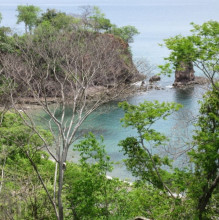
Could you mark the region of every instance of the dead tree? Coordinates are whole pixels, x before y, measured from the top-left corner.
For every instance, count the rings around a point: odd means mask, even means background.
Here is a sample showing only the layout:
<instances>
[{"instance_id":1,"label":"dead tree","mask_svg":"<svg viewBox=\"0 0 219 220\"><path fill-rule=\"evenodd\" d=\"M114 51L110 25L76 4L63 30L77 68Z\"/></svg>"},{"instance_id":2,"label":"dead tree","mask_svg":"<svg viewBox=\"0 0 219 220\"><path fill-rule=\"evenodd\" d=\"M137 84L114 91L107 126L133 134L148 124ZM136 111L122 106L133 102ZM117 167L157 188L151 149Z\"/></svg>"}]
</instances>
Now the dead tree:
<instances>
[{"instance_id":1,"label":"dead tree","mask_svg":"<svg viewBox=\"0 0 219 220\"><path fill-rule=\"evenodd\" d=\"M128 50L128 45L111 35L105 34L97 34L78 30L76 31L65 31L37 34L22 39L18 39L16 45L18 53L0 55L0 60L2 67L2 73L10 91L10 102L12 106L20 115L23 119L26 125L32 129L44 142L45 148L56 163L56 168L54 176L54 195L50 195L33 161L29 158L33 166L40 181L44 188L56 214L57 220L62 220L64 216L62 197L63 183L64 172L66 168L66 163L69 147L73 144L77 137L76 132L87 117L102 104L115 98L129 87L129 83L136 80L139 76L137 71L134 67ZM30 112L25 109L25 106L29 101L37 103L43 110L49 118L47 126L53 135L54 148L52 148L44 137L38 132L36 124ZM71 104L71 116L69 120L66 120L66 106Z\"/></svg>"}]
</instances>

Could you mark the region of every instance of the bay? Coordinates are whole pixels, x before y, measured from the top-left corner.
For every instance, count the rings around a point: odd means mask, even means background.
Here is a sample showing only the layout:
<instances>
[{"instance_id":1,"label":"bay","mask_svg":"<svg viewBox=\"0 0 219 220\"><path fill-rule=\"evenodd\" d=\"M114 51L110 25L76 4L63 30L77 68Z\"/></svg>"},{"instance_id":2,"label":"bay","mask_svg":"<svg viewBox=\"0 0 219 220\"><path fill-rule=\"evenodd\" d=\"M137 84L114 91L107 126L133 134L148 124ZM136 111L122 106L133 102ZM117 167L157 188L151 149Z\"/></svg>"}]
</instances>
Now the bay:
<instances>
[{"instance_id":1,"label":"bay","mask_svg":"<svg viewBox=\"0 0 219 220\"><path fill-rule=\"evenodd\" d=\"M17 5L35 5L41 7L44 12L48 8L53 8L59 11L63 11L69 14L81 13L80 6L90 5L99 7L112 22L119 26L132 25L136 27L140 33L135 39L131 46L134 59L139 58L147 59L150 63L155 65L163 63L163 58L168 55L168 50L159 46L165 38L178 34L187 35L191 27L190 22L201 24L209 20L215 20L219 21L219 0L129 0L40 0L0 0L0 11L3 15L3 19L1 25L8 26L15 28L17 32L21 33L25 30L23 24L16 25L16 11ZM197 115L199 107L197 101L201 98L201 94L205 91L202 87L198 86L186 90L182 89L171 89L170 86L173 82L173 78L163 79L159 84L165 90L153 90L142 94L134 95L127 100L135 105L145 100L174 101L183 104L184 108L172 116L166 121L159 121L155 127L158 130L165 133L173 138L172 147L179 147L179 140L183 148L184 143L191 134L191 126L188 127L188 122L192 120L193 116ZM117 108L117 102L113 102L105 105L92 114L81 128L81 132L87 130L91 130L97 135L103 135L105 139L104 144L105 142L107 150L113 161L121 161L124 157L118 146L118 142L130 135L136 134L136 131L128 128L123 128L119 122L123 114L122 110ZM112 175L122 178L130 177L130 174L126 171L124 165L117 165ZM69 160L76 154L70 151Z\"/></svg>"}]
</instances>

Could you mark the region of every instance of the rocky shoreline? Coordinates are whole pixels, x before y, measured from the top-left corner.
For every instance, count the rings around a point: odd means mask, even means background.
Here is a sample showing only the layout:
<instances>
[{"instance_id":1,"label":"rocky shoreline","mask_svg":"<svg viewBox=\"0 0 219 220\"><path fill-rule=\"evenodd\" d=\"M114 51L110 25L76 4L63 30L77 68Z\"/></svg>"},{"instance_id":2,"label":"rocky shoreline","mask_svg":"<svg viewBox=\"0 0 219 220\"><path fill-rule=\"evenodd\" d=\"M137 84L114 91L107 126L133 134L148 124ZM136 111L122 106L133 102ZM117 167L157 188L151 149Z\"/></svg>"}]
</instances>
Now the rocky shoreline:
<instances>
[{"instance_id":1,"label":"rocky shoreline","mask_svg":"<svg viewBox=\"0 0 219 220\"><path fill-rule=\"evenodd\" d=\"M152 90L163 90L167 88L165 88L157 85L157 81L161 80L155 80L154 81L150 80L148 82L146 81L138 81L129 85L117 96L116 96L114 100L123 100L138 94ZM40 98L36 99L32 97L22 97L24 98L19 98L19 99L16 105L18 109L28 110L29 109L40 109L41 107L40 102L45 102L45 98ZM209 83L208 79L204 77L195 77L195 79L191 81L185 82L174 82L170 88L188 88L192 86L199 85L203 85ZM97 87L88 89L88 97L87 99L88 103L93 101L102 93L100 92L106 89L101 86ZM49 105L56 104L54 103L59 103L59 97L48 97L46 100ZM71 104L71 100L67 103ZM110 88L108 92L110 95Z\"/></svg>"},{"instance_id":2,"label":"rocky shoreline","mask_svg":"<svg viewBox=\"0 0 219 220\"><path fill-rule=\"evenodd\" d=\"M192 80L188 81L175 82L173 83L173 87L179 88L183 87L187 87L197 85L203 85L209 83L209 80L207 78L203 77L196 77Z\"/></svg>"}]
</instances>

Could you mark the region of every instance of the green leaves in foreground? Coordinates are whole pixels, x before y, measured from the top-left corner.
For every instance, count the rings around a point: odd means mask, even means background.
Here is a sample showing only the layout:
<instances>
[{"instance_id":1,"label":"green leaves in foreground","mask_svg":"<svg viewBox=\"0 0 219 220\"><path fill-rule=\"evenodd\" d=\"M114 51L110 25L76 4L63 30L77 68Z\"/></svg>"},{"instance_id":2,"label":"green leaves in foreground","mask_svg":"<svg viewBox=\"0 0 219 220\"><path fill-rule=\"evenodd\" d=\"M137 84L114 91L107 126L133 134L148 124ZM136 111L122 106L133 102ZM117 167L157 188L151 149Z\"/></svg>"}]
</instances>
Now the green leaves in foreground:
<instances>
[{"instance_id":1,"label":"green leaves in foreground","mask_svg":"<svg viewBox=\"0 0 219 220\"><path fill-rule=\"evenodd\" d=\"M54 167L54 163L49 160L48 154L44 151L42 151L43 143L41 139L29 128L24 124L19 114L11 113L6 113L0 112L1 119L0 128L0 205L0 219L54 219L54 214L51 210L52 208L48 198L43 188L29 159L31 159L35 164L48 189L52 190ZM49 131L38 128L38 132L46 139L48 138L48 142L52 143L52 137Z\"/></svg>"},{"instance_id":2,"label":"green leaves in foreground","mask_svg":"<svg viewBox=\"0 0 219 220\"><path fill-rule=\"evenodd\" d=\"M111 171L112 171L112 163L110 162L110 158L107 154L105 150L105 146L103 144L103 139L101 136L101 142L98 141L95 136L91 133L90 133L84 137L86 138L82 140L79 144L75 145L76 151L77 149L80 153L80 157L81 156L80 162L82 166L86 166L87 168L91 166L97 166L95 167L99 170L98 172L104 175L106 175L106 172Z\"/></svg>"},{"instance_id":3,"label":"green leaves in foreground","mask_svg":"<svg viewBox=\"0 0 219 220\"><path fill-rule=\"evenodd\" d=\"M110 158L107 154L105 150L105 146L103 144L103 138L99 142L96 138L92 133L89 133L80 143L74 146L75 150L79 151L81 158L79 161L78 169L75 169L76 166L73 164L68 164L65 175L65 186L64 188L69 208L72 212L74 219L109 219L109 216L120 215L121 209L124 210L123 204L125 201L127 192L126 187L127 184L122 182L115 178L109 179L107 177L107 172L112 171L112 163L110 162Z\"/></svg>"},{"instance_id":4,"label":"green leaves in foreground","mask_svg":"<svg viewBox=\"0 0 219 220\"><path fill-rule=\"evenodd\" d=\"M189 193L192 198L196 201L196 207L199 213L199 218L211 216L211 212L218 217L218 212L215 208L218 204L217 200L214 198L218 198L219 192L219 127L219 89L218 91L219 84L217 83L215 88L205 94L203 101L201 103L200 114L195 132L193 139L194 148L188 153L194 168L192 183L189 189Z\"/></svg>"},{"instance_id":5,"label":"green leaves in foreground","mask_svg":"<svg viewBox=\"0 0 219 220\"><path fill-rule=\"evenodd\" d=\"M143 102L138 105L134 105L126 103L128 102L123 102L119 104L119 107L123 109L125 113L125 117L121 119L121 123L122 121L124 127L128 127L130 126L137 129L138 133L141 133L141 135L145 135L146 138L149 132L150 133L152 134L156 131L153 129L151 129L151 127L154 123L160 119L164 119L164 120L171 114L175 111L180 110L178 109L182 107L182 105L174 103L166 103L164 102L160 103L157 101L152 102L148 101ZM153 141L154 137L152 137Z\"/></svg>"},{"instance_id":6,"label":"green leaves in foreground","mask_svg":"<svg viewBox=\"0 0 219 220\"><path fill-rule=\"evenodd\" d=\"M163 189L165 180L169 178L169 173L161 168L163 166L171 166L170 160L166 157L162 157L159 155L153 153L152 148L156 146L164 145L167 139L165 135L164 135L152 128L153 124L160 119L166 119L170 114L179 109L181 105L174 103L160 103L157 101L152 102L146 101L145 102L138 105L138 106L130 104L126 102L120 103L119 105L125 112L124 118L120 119L124 127L131 127L137 130L137 137L128 137L124 140L123 140L118 144L123 148L124 154L128 157L125 161L127 168L131 171L134 176L138 177L142 180L152 184L156 187Z\"/></svg>"}]
</instances>

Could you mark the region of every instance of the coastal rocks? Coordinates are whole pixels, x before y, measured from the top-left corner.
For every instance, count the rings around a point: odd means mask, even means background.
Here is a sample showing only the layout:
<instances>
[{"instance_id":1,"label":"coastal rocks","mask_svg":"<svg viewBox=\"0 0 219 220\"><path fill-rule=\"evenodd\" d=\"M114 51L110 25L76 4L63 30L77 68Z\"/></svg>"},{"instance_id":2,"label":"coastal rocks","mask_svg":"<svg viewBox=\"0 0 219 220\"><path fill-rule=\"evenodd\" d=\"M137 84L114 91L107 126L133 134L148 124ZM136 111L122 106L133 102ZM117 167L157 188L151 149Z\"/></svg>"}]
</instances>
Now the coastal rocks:
<instances>
[{"instance_id":1,"label":"coastal rocks","mask_svg":"<svg viewBox=\"0 0 219 220\"><path fill-rule=\"evenodd\" d=\"M194 73L195 73L192 62L190 62L184 63L186 62L181 62L178 68L176 69L175 74L175 80L173 84L173 87L183 87L194 86L195 84L200 85L202 85L208 83L208 79L204 77L195 77Z\"/></svg>"},{"instance_id":2,"label":"coastal rocks","mask_svg":"<svg viewBox=\"0 0 219 220\"><path fill-rule=\"evenodd\" d=\"M196 85L197 84L201 85L209 83L209 80L205 77L198 77L196 76L194 81Z\"/></svg>"},{"instance_id":3,"label":"coastal rocks","mask_svg":"<svg viewBox=\"0 0 219 220\"><path fill-rule=\"evenodd\" d=\"M192 62L185 62L181 61L178 68L176 69L175 74L175 80L173 86L175 87L179 87L185 85L191 84L191 83L195 82L195 78L194 71L195 73Z\"/></svg>"},{"instance_id":4,"label":"coastal rocks","mask_svg":"<svg viewBox=\"0 0 219 220\"><path fill-rule=\"evenodd\" d=\"M155 90L161 90L165 89L156 85L150 85L152 84L148 85L147 89L150 90L154 89Z\"/></svg>"},{"instance_id":5,"label":"coastal rocks","mask_svg":"<svg viewBox=\"0 0 219 220\"><path fill-rule=\"evenodd\" d=\"M156 81L160 81L161 79L161 77L157 75L152 76L149 80L150 83L152 83Z\"/></svg>"},{"instance_id":6,"label":"coastal rocks","mask_svg":"<svg viewBox=\"0 0 219 220\"><path fill-rule=\"evenodd\" d=\"M137 90L137 91L144 92L150 90L161 90L165 89L157 85L150 82L150 83L147 82L143 80L144 81L139 81L131 84L131 86Z\"/></svg>"},{"instance_id":7,"label":"coastal rocks","mask_svg":"<svg viewBox=\"0 0 219 220\"><path fill-rule=\"evenodd\" d=\"M182 87L187 87L197 85L203 85L209 83L209 80L207 78L203 77L194 77L196 78L192 81L184 82L179 82L175 83L174 81L173 87L181 88Z\"/></svg>"}]
</instances>

